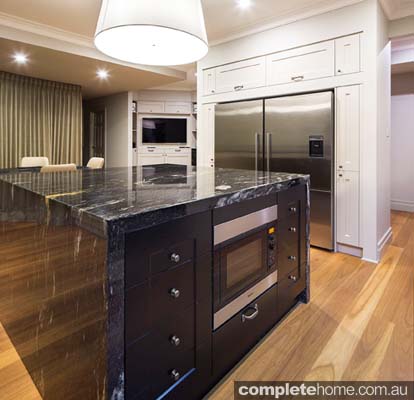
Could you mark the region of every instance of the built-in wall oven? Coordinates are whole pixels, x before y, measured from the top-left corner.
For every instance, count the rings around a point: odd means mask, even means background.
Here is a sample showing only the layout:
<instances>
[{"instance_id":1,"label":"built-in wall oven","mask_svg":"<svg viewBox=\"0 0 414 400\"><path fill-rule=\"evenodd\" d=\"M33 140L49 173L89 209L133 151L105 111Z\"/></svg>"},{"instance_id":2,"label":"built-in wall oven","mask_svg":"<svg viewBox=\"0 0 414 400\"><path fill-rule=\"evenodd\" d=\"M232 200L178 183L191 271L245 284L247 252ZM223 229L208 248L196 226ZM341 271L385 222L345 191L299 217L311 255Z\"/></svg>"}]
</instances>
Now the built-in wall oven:
<instances>
[{"instance_id":1,"label":"built-in wall oven","mask_svg":"<svg viewBox=\"0 0 414 400\"><path fill-rule=\"evenodd\" d=\"M277 267L276 263L277 245L276 240L277 204L235 217L230 214L226 220L214 225L214 316L214 329L218 328L277 282ZM255 304L251 310L247 310L241 317L247 319L254 319L260 311Z\"/></svg>"}]
</instances>

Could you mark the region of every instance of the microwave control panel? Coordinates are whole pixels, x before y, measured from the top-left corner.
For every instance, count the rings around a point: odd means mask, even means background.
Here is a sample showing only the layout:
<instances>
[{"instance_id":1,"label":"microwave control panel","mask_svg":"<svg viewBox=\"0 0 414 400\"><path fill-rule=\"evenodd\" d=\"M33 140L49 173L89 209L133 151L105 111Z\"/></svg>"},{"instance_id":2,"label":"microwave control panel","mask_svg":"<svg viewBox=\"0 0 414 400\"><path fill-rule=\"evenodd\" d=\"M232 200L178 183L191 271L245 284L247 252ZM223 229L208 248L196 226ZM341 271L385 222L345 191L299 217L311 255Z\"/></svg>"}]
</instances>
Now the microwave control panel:
<instances>
[{"instance_id":1,"label":"microwave control panel","mask_svg":"<svg viewBox=\"0 0 414 400\"><path fill-rule=\"evenodd\" d=\"M268 240L267 238L268 244L268 258L267 256L268 264L268 268L272 268L275 264L276 260L275 256L276 250L276 244L275 227L270 227L268 230Z\"/></svg>"}]
</instances>

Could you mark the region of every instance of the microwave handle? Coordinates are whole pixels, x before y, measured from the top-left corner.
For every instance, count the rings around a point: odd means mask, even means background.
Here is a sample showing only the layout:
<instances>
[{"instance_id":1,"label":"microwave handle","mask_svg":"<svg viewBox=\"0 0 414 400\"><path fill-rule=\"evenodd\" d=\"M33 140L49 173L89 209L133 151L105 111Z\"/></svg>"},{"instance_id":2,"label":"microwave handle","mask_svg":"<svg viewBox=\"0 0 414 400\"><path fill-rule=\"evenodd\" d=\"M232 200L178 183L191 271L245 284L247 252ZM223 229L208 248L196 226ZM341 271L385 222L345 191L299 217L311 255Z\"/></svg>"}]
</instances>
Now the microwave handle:
<instances>
[{"instance_id":1,"label":"microwave handle","mask_svg":"<svg viewBox=\"0 0 414 400\"><path fill-rule=\"evenodd\" d=\"M253 308L255 311L251 314L247 314L243 313L242 316L242 322L245 322L247 320L252 320L256 318L259 312L258 305L259 304L256 304L252 307L249 307L249 309Z\"/></svg>"}]
</instances>

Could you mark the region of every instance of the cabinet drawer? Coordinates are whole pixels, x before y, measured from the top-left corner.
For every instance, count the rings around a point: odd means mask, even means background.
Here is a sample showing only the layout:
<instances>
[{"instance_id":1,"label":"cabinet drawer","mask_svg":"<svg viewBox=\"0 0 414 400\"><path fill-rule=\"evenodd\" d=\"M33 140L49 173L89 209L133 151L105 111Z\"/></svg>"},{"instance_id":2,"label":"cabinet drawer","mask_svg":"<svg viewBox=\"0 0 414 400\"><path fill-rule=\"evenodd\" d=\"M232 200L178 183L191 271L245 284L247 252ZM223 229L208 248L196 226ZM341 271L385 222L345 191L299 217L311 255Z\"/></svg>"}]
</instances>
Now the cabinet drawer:
<instances>
[{"instance_id":1,"label":"cabinet drawer","mask_svg":"<svg viewBox=\"0 0 414 400\"><path fill-rule=\"evenodd\" d=\"M137 108L138 106L138 113L164 113L164 103L162 102L150 102L138 101Z\"/></svg>"},{"instance_id":2,"label":"cabinet drawer","mask_svg":"<svg viewBox=\"0 0 414 400\"><path fill-rule=\"evenodd\" d=\"M172 114L190 114L191 112L191 108L189 103L169 102L168 101L165 105L165 113Z\"/></svg>"},{"instance_id":3,"label":"cabinet drawer","mask_svg":"<svg viewBox=\"0 0 414 400\"><path fill-rule=\"evenodd\" d=\"M126 366L126 378L127 398L132 398L138 393L145 391L152 398L156 398L192 369L195 367L195 349L186 349L178 350L176 353L165 351L166 347L160 348L154 347L153 338L149 335L127 347L125 364Z\"/></svg>"},{"instance_id":4,"label":"cabinet drawer","mask_svg":"<svg viewBox=\"0 0 414 400\"><path fill-rule=\"evenodd\" d=\"M267 69L267 85L274 85L314 79L332 76L334 75L334 40L320 43L273 54L266 57Z\"/></svg>"},{"instance_id":5,"label":"cabinet drawer","mask_svg":"<svg viewBox=\"0 0 414 400\"><path fill-rule=\"evenodd\" d=\"M278 238L279 250L283 250L283 248L298 244L299 242L300 224L300 220L298 215L292 215L282 220L278 224Z\"/></svg>"},{"instance_id":6,"label":"cabinet drawer","mask_svg":"<svg viewBox=\"0 0 414 400\"><path fill-rule=\"evenodd\" d=\"M137 160L138 164L139 165L143 165L143 166L147 165L151 165L164 164L165 160L163 154L138 154Z\"/></svg>"},{"instance_id":7,"label":"cabinet drawer","mask_svg":"<svg viewBox=\"0 0 414 400\"><path fill-rule=\"evenodd\" d=\"M297 301L298 295L304 290L306 286L305 279L305 274L299 275L296 269L290 271L285 278L280 280L278 284L278 297L277 312L279 318L288 312Z\"/></svg>"},{"instance_id":8,"label":"cabinet drawer","mask_svg":"<svg viewBox=\"0 0 414 400\"><path fill-rule=\"evenodd\" d=\"M335 42L335 74L340 75L359 72L360 70L360 35L358 34L348 36L336 39Z\"/></svg>"},{"instance_id":9,"label":"cabinet drawer","mask_svg":"<svg viewBox=\"0 0 414 400\"><path fill-rule=\"evenodd\" d=\"M164 153L164 148L161 146L142 146L138 147L138 153L141 154L148 154L150 155L155 154L159 154L163 155Z\"/></svg>"},{"instance_id":10,"label":"cabinet drawer","mask_svg":"<svg viewBox=\"0 0 414 400\"><path fill-rule=\"evenodd\" d=\"M299 271L300 262L299 251L299 242L293 243L288 243L284 244L281 240L279 244L279 249L277 261L278 279L282 279L286 277L291 270L296 269L296 271Z\"/></svg>"},{"instance_id":11,"label":"cabinet drawer","mask_svg":"<svg viewBox=\"0 0 414 400\"><path fill-rule=\"evenodd\" d=\"M244 309L233 317L221 327L213 333L213 369L214 375L220 375L230 368L253 346L259 341L275 323L277 318L277 286L276 284ZM245 316L250 317L254 319L246 319ZM257 312L256 316L254 317L255 312Z\"/></svg>"},{"instance_id":12,"label":"cabinet drawer","mask_svg":"<svg viewBox=\"0 0 414 400\"><path fill-rule=\"evenodd\" d=\"M242 90L265 86L265 71L266 67L265 62L265 56L225 65L216 68L216 93L222 93Z\"/></svg>"}]
</instances>

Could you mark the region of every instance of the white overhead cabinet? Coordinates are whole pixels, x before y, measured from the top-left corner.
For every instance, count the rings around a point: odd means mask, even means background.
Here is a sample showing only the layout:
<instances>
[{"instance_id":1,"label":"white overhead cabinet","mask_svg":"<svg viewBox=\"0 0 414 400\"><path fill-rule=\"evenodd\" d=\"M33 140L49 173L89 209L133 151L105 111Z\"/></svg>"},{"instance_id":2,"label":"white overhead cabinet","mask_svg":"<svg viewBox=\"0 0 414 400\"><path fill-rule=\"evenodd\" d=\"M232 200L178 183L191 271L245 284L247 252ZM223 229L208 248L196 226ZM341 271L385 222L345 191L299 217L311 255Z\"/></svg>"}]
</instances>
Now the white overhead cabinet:
<instances>
[{"instance_id":1,"label":"white overhead cabinet","mask_svg":"<svg viewBox=\"0 0 414 400\"><path fill-rule=\"evenodd\" d=\"M359 176L360 164L359 160L360 156L360 85L352 85L354 86L341 87L336 90L336 166L337 173L336 188L337 193L336 198L336 212L337 242L343 244L359 247L360 243L359 231L360 227L360 199L359 195L360 189L360 181Z\"/></svg>"},{"instance_id":2,"label":"white overhead cabinet","mask_svg":"<svg viewBox=\"0 0 414 400\"><path fill-rule=\"evenodd\" d=\"M359 238L360 215L359 206L359 172L355 171L339 171L337 174L337 182L336 189L337 193L336 197L337 209L337 242L348 245L357 247L360 245Z\"/></svg>"},{"instance_id":3,"label":"white overhead cabinet","mask_svg":"<svg viewBox=\"0 0 414 400\"><path fill-rule=\"evenodd\" d=\"M217 67L215 73L215 82L216 80L215 94L250 89L265 86L266 82L266 68L265 57L258 57L252 59L246 60Z\"/></svg>"},{"instance_id":4,"label":"white overhead cabinet","mask_svg":"<svg viewBox=\"0 0 414 400\"><path fill-rule=\"evenodd\" d=\"M336 162L338 170L353 171L359 171L360 145L360 85L344 87L338 88L336 94L336 118L337 122L336 133Z\"/></svg>"},{"instance_id":5,"label":"white overhead cabinet","mask_svg":"<svg viewBox=\"0 0 414 400\"><path fill-rule=\"evenodd\" d=\"M275 85L328 77L334 75L334 41L328 41L312 45L305 46L290 50L275 53L266 57L267 67L267 85Z\"/></svg>"},{"instance_id":6,"label":"white overhead cabinet","mask_svg":"<svg viewBox=\"0 0 414 400\"><path fill-rule=\"evenodd\" d=\"M360 34L356 34L336 39L335 42L335 74L338 75L346 74L355 73L360 71Z\"/></svg>"},{"instance_id":7,"label":"white overhead cabinet","mask_svg":"<svg viewBox=\"0 0 414 400\"><path fill-rule=\"evenodd\" d=\"M214 94L216 90L216 70L215 68L211 68L203 71L203 95L207 95Z\"/></svg>"},{"instance_id":8,"label":"white overhead cabinet","mask_svg":"<svg viewBox=\"0 0 414 400\"><path fill-rule=\"evenodd\" d=\"M156 113L156 114L160 113L164 113L164 102L146 101L138 101L137 105L138 111L138 113L144 114L151 113Z\"/></svg>"}]
</instances>

